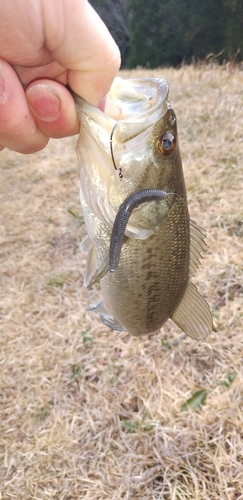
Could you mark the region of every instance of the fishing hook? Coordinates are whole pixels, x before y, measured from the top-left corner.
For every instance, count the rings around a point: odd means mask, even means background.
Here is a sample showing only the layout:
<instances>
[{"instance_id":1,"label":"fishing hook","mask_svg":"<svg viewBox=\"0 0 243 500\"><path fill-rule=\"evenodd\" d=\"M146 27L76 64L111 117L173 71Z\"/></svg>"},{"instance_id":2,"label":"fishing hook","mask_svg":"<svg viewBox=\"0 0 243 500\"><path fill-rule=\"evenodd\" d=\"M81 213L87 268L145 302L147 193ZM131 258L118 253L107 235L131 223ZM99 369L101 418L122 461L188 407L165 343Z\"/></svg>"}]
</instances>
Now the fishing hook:
<instances>
[{"instance_id":1,"label":"fishing hook","mask_svg":"<svg viewBox=\"0 0 243 500\"><path fill-rule=\"evenodd\" d=\"M114 168L116 169L114 170L119 170L119 178L122 179L123 177L123 175L121 167L116 167L115 160L114 156L113 149L112 141L114 132L117 125L117 123L116 123L113 128L111 132L110 141L110 148L111 156Z\"/></svg>"}]
</instances>

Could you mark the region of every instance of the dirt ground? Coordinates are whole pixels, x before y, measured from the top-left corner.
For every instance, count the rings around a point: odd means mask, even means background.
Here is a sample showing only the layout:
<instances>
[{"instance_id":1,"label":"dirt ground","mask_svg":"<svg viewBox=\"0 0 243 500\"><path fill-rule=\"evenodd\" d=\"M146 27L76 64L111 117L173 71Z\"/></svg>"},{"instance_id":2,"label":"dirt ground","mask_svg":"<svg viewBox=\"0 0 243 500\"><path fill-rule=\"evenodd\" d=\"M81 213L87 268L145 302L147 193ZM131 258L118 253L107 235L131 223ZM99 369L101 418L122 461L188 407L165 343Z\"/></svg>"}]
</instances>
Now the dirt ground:
<instances>
[{"instance_id":1,"label":"dirt ground","mask_svg":"<svg viewBox=\"0 0 243 500\"><path fill-rule=\"evenodd\" d=\"M188 194L188 200L191 217L207 230L208 250L194 281L209 303L214 317L214 331L207 340L199 343L187 337L170 321L156 334L135 339L127 333L113 332L100 322L98 315L85 312L85 306L100 296L99 287L88 290L82 286L85 257L78 247L85 234L78 197L79 185L79 170L75 153L76 138L52 141L42 152L27 156L5 150L0 153L0 368L0 498L24 500L133 500L243 500L243 111L243 73L238 68L205 66L151 71L139 70L123 73L123 77L138 76L164 76L170 83L170 99L178 119L180 145ZM198 389L205 389L207 397L201 409L182 411L182 406Z\"/></svg>"}]
</instances>

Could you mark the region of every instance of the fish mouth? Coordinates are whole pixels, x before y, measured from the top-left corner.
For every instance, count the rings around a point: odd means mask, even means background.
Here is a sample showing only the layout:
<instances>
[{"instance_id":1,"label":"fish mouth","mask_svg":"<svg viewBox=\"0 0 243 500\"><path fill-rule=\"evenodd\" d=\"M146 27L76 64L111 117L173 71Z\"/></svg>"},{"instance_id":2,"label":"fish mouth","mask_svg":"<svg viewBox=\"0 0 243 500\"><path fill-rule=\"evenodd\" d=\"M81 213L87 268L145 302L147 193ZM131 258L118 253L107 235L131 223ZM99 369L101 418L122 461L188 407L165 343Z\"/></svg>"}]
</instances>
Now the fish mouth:
<instances>
[{"instance_id":1,"label":"fish mouth","mask_svg":"<svg viewBox=\"0 0 243 500\"><path fill-rule=\"evenodd\" d=\"M140 123L144 121L145 117L149 122L151 118L153 121L158 119L155 113L159 111L159 116L165 112L163 106L166 102L168 95L169 89L167 81L163 78L159 79L141 79L141 78L126 80L117 77L107 95L104 110L104 114L118 122L126 120L126 122L134 124L134 122Z\"/></svg>"},{"instance_id":2,"label":"fish mouth","mask_svg":"<svg viewBox=\"0 0 243 500\"><path fill-rule=\"evenodd\" d=\"M91 119L110 133L116 123L116 135L118 130L125 137L130 137L141 132L162 117L168 109L168 99L169 87L167 82L164 78L144 79L138 78L127 80L117 77L114 81L109 92L102 102L101 109L94 107L77 95L73 93L74 100L76 104L78 116L80 117L80 121L84 124L84 117Z\"/></svg>"},{"instance_id":3,"label":"fish mouth","mask_svg":"<svg viewBox=\"0 0 243 500\"><path fill-rule=\"evenodd\" d=\"M163 118L166 113L171 107L168 99L169 87L167 82L164 78L150 79L141 78L126 80L116 77L105 101L102 105L103 111L91 105L75 94L73 95L76 105L77 112L81 126L80 135L77 146L77 153L81 167L81 197L101 222L112 228L118 210L122 202L134 191L142 188L139 184L142 170L150 169L152 151L151 146L152 142L151 135L156 123ZM136 221L134 213L126 231L127 236L137 238L147 238L154 229L154 225L142 220L138 223L132 224ZM137 212L144 211L143 207L139 207ZM157 186L145 186L152 188Z\"/></svg>"}]
</instances>

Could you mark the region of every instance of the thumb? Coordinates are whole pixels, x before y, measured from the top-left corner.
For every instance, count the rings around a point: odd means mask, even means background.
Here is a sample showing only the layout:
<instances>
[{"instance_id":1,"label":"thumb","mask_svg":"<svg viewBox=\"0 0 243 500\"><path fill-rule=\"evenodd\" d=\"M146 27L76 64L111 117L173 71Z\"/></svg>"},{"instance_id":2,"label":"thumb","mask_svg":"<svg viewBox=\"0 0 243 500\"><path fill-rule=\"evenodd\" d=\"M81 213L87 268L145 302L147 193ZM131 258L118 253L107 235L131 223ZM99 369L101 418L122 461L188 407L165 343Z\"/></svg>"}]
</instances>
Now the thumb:
<instances>
[{"instance_id":1,"label":"thumb","mask_svg":"<svg viewBox=\"0 0 243 500\"><path fill-rule=\"evenodd\" d=\"M72 90L94 105L98 105L109 90L114 78L119 70L120 64L120 53L116 44L105 25L98 15L87 0L63 0L58 3L59 16L56 15L57 3L53 1L43 2L45 30L46 35L45 42L53 57L59 64L68 69L67 80ZM62 16L62 22L60 25L60 16ZM55 45L53 48L53 40L55 40ZM55 37L52 35L55 31Z\"/></svg>"}]
</instances>

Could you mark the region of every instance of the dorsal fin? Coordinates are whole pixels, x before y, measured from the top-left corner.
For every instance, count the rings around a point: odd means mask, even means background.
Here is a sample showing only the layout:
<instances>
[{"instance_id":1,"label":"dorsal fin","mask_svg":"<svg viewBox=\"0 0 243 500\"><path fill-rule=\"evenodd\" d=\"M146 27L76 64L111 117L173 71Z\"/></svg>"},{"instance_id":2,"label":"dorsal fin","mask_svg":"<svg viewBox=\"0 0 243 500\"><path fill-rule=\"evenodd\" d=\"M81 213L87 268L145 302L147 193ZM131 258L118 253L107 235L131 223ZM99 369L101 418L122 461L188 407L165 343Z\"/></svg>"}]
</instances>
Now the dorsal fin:
<instances>
[{"instance_id":1,"label":"dorsal fin","mask_svg":"<svg viewBox=\"0 0 243 500\"><path fill-rule=\"evenodd\" d=\"M190 220L190 265L189 278L194 276L199 266L202 255L205 251L207 247L205 240L206 233L205 230L200 227L192 220Z\"/></svg>"},{"instance_id":2,"label":"dorsal fin","mask_svg":"<svg viewBox=\"0 0 243 500\"><path fill-rule=\"evenodd\" d=\"M195 286L189 281L182 299L179 305L174 313L171 318L173 322L179 326L185 333L196 340L201 340L208 336L207 335L211 333L212 329L212 318L208 303L205 300L199 293Z\"/></svg>"}]
</instances>

